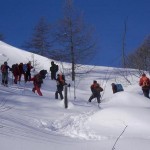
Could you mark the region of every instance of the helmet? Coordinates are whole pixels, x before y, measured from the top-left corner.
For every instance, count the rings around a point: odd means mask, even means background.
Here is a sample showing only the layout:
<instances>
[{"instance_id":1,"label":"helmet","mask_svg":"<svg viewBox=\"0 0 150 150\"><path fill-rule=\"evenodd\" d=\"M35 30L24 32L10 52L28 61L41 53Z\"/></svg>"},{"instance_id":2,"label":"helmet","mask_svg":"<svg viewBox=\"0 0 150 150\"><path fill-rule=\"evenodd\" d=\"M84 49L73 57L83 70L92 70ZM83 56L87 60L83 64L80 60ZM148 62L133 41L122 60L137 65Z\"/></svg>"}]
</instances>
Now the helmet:
<instances>
[{"instance_id":1,"label":"helmet","mask_svg":"<svg viewBox=\"0 0 150 150\"><path fill-rule=\"evenodd\" d=\"M94 79L93 83L97 83L96 79L95 81Z\"/></svg>"},{"instance_id":2,"label":"helmet","mask_svg":"<svg viewBox=\"0 0 150 150\"><path fill-rule=\"evenodd\" d=\"M144 77L147 75L144 73L141 75Z\"/></svg>"},{"instance_id":3,"label":"helmet","mask_svg":"<svg viewBox=\"0 0 150 150\"><path fill-rule=\"evenodd\" d=\"M4 64L7 65L7 62L5 60Z\"/></svg>"}]
</instances>

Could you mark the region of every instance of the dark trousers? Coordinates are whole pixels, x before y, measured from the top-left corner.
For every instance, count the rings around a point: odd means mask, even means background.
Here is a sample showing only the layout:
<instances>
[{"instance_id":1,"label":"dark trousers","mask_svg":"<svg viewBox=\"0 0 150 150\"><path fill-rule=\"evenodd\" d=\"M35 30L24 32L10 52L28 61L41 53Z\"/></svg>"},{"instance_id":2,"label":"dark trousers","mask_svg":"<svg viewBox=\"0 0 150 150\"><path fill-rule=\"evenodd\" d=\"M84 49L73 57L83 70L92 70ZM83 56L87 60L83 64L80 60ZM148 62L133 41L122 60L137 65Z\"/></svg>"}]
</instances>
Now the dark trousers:
<instances>
[{"instance_id":1,"label":"dark trousers","mask_svg":"<svg viewBox=\"0 0 150 150\"><path fill-rule=\"evenodd\" d=\"M142 89L143 93L145 97L150 98L149 95L149 89Z\"/></svg>"},{"instance_id":2,"label":"dark trousers","mask_svg":"<svg viewBox=\"0 0 150 150\"><path fill-rule=\"evenodd\" d=\"M7 85L8 83L8 73L2 73L2 83L3 85Z\"/></svg>"},{"instance_id":3,"label":"dark trousers","mask_svg":"<svg viewBox=\"0 0 150 150\"><path fill-rule=\"evenodd\" d=\"M19 76L18 75L14 75L14 84L17 84L18 78Z\"/></svg>"},{"instance_id":4,"label":"dark trousers","mask_svg":"<svg viewBox=\"0 0 150 150\"><path fill-rule=\"evenodd\" d=\"M59 94L62 101L63 97L62 90L57 90L55 93L55 99L58 99L58 94Z\"/></svg>"},{"instance_id":5,"label":"dark trousers","mask_svg":"<svg viewBox=\"0 0 150 150\"><path fill-rule=\"evenodd\" d=\"M56 80L56 72L51 72L51 80Z\"/></svg>"},{"instance_id":6,"label":"dark trousers","mask_svg":"<svg viewBox=\"0 0 150 150\"><path fill-rule=\"evenodd\" d=\"M19 77L19 83L21 80L22 74L24 76L24 80L26 80L25 73L23 73L21 74L20 72Z\"/></svg>"},{"instance_id":7,"label":"dark trousers","mask_svg":"<svg viewBox=\"0 0 150 150\"><path fill-rule=\"evenodd\" d=\"M89 101L90 103L92 99L97 98L97 102L100 103L100 94L92 94L90 98L89 97Z\"/></svg>"},{"instance_id":8,"label":"dark trousers","mask_svg":"<svg viewBox=\"0 0 150 150\"><path fill-rule=\"evenodd\" d=\"M25 82L32 80L31 79L31 73L30 72L26 72L25 75Z\"/></svg>"}]
</instances>

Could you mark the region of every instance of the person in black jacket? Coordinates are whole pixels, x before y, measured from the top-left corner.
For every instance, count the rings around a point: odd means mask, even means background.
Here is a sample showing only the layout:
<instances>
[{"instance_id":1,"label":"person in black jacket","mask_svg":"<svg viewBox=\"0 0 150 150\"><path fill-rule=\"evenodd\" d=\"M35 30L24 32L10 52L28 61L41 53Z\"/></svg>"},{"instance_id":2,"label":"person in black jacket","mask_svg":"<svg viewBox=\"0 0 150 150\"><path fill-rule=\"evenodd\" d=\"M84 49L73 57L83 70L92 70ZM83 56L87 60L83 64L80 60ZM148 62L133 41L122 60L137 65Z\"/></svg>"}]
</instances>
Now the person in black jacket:
<instances>
[{"instance_id":1,"label":"person in black jacket","mask_svg":"<svg viewBox=\"0 0 150 150\"><path fill-rule=\"evenodd\" d=\"M33 69L33 65L32 67L30 60L26 65L27 65L27 69L25 73L25 84L28 80L29 82L31 78L31 69Z\"/></svg>"},{"instance_id":2,"label":"person in black jacket","mask_svg":"<svg viewBox=\"0 0 150 150\"><path fill-rule=\"evenodd\" d=\"M51 70L51 78L52 80L56 80L56 74L58 70L58 65L55 64L53 60L51 63L50 72Z\"/></svg>"}]
</instances>

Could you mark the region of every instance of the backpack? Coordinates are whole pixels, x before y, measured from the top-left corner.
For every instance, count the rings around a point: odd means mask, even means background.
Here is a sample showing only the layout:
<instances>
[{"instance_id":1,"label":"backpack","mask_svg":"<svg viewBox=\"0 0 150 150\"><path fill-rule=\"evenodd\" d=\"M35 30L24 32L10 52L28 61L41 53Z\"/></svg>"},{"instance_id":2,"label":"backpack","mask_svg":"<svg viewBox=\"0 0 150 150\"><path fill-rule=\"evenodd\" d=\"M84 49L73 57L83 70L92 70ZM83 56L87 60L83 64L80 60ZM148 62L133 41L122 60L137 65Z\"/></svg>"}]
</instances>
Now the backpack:
<instances>
[{"instance_id":1,"label":"backpack","mask_svg":"<svg viewBox=\"0 0 150 150\"><path fill-rule=\"evenodd\" d=\"M13 64L12 67L12 71L13 73L16 67L16 64Z\"/></svg>"},{"instance_id":2,"label":"backpack","mask_svg":"<svg viewBox=\"0 0 150 150\"><path fill-rule=\"evenodd\" d=\"M40 74L38 74L34 76L35 80L35 83L40 85L41 84L43 83L43 80Z\"/></svg>"},{"instance_id":3,"label":"backpack","mask_svg":"<svg viewBox=\"0 0 150 150\"><path fill-rule=\"evenodd\" d=\"M23 71L26 72L27 70L27 64L23 64Z\"/></svg>"},{"instance_id":4,"label":"backpack","mask_svg":"<svg viewBox=\"0 0 150 150\"><path fill-rule=\"evenodd\" d=\"M65 80L65 76L66 75L62 74L62 80L66 81Z\"/></svg>"},{"instance_id":5,"label":"backpack","mask_svg":"<svg viewBox=\"0 0 150 150\"><path fill-rule=\"evenodd\" d=\"M58 65L55 65L55 71L57 72L59 68Z\"/></svg>"},{"instance_id":6,"label":"backpack","mask_svg":"<svg viewBox=\"0 0 150 150\"><path fill-rule=\"evenodd\" d=\"M99 86L97 89L98 92L102 92L103 90L103 88Z\"/></svg>"},{"instance_id":7,"label":"backpack","mask_svg":"<svg viewBox=\"0 0 150 150\"><path fill-rule=\"evenodd\" d=\"M147 87L150 86L149 79L146 77L144 77L143 80L143 84L142 85L143 87Z\"/></svg>"},{"instance_id":8,"label":"backpack","mask_svg":"<svg viewBox=\"0 0 150 150\"><path fill-rule=\"evenodd\" d=\"M47 70L42 70L41 69L40 74L43 80L44 79L46 78Z\"/></svg>"},{"instance_id":9,"label":"backpack","mask_svg":"<svg viewBox=\"0 0 150 150\"><path fill-rule=\"evenodd\" d=\"M7 71L6 68L6 66L5 65L1 65L1 72L3 73Z\"/></svg>"},{"instance_id":10,"label":"backpack","mask_svg":"<svg viewBox=\"0 0 150 150\"><path fill-rule=\"evenodd\" d=\"M59 82L63 85L67 84L65 82L65 76L63 74L59 74Z\"/></svg>"},{"instance_id":11,"label":"backpack","mask_svg":"<svg viewBox=\"0 0 150 150\"><path fill-rule=\"evenodd\" d=\"M124 90L121 84L115 84L116 86L117 92L124 91Z\"/></svg>"}]
</instances>

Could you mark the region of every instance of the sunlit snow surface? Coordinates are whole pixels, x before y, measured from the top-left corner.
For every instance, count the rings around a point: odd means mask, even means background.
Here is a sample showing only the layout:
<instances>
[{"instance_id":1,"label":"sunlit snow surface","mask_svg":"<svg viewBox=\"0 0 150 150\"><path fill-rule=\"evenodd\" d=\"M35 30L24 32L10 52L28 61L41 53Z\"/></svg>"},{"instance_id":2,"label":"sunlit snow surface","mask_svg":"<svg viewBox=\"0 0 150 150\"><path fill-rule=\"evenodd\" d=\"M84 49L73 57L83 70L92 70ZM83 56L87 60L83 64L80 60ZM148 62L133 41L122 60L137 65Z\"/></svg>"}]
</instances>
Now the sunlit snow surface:
<instances>
[{"instance_id":1,"label":"sunlit snow surface","mask_svg":"<svg viewBox=\"0 0 150 150\"><path fill-rule=\"evenodd\" d=\"M50 75L49 73L42 86L41 90L43 94L43 98L32 92L33 83L31 82L24 83L23 78L20 84L14 85L12 81L12 75L10 71L9 76L9 87L0 86L0 146L2 150L78 150L111 150L113 147L118 137L121 136L115 146L115 150L149 150L150 144L150 100L144 97L138 83L138 74L136 70L130 70L130 72L126 69L92 66L84 66L78 73L91 69L91 72L85 75L76 76L76 89L75 91L76 95L74 95L74 84L68 76L66 75L67 82L71 84L71 86L68 90L68 98L69 100L68 109L64 109L64 102L59 99L56 101L54 97L56 88L56 82L50 79ZM32 54L22 50L13 47L0 41L0 63L7 61L10 66L14 63L19 63L21 62L26 63L30 60L32 60ZM95 99L93 100L91 104L86 104L91 94L90 86L94 80L97 80L105 90L101 93L102 97L100 107L99 108ZM39 62L39 66L37 67L35 72L32 72L32 76L42 68L49 70L51 60L37 55L35 55L36 60ZM113 82L122 84L124 88L124 92L120 92L112 95L111 84ZM69 64L56 62L59 66L61 71L65 68L65 73L67 74L70 66ZM127 77L131 84L125 79Z\"/></svg>"}]
</instances>

